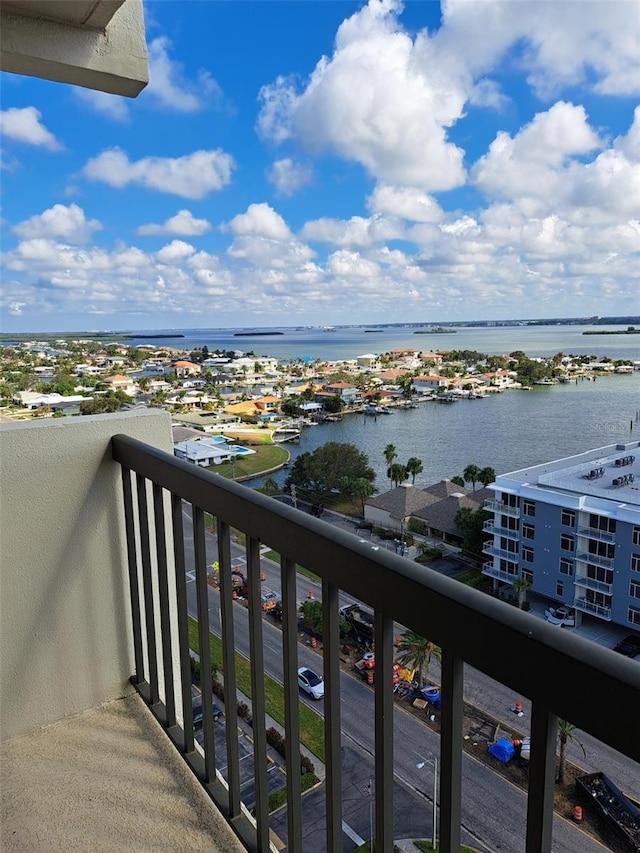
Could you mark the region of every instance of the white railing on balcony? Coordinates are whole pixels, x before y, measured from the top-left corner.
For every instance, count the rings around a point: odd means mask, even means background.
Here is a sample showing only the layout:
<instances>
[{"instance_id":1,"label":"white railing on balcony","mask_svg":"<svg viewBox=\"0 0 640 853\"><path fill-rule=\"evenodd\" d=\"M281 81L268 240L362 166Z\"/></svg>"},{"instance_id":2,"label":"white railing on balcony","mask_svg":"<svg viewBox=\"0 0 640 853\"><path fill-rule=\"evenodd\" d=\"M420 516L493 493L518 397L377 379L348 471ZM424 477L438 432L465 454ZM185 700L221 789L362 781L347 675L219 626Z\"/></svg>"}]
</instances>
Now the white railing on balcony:
<instances>
[{"instance_id":1,"label":"white railing on balcony","mask_svg":"<svg viewBox=\"0 0 640 853\"><path fill-rule=\"evenodd\" d=\"M511 551L497 547L490 543L484 543L482 551L484 554L500 558L518 564L519 556L518 552Z\"/></svg>"},{"instance_id":2,"label":"white railing on balcony","mask_svg":"<svg viewBox=\"0 0 640 853\"><path fill-rule=\"evenodd\" d=\"M575 585L584 588L592 589L608 595L613 595L613 584L597 580L584 575L576 575L575 580Z\"/></svg>"},{"instance_id":3,"label":"white railing on balcony","mask_svg":"<svg viewBox=\"0 0 640 853\"><path fill-rule=\"evenodd\" d=\"M484 507L487 511L491 511L497 514L500 514L519 519L521 512L520 508L511 506L496 500L488 500L484 502Z\"/></svg>"},{"instance_id":4,"label":"white railing on balcony","mask_svg":"<svg viewBox=\"0 0 640 853\"><path fill-rule=\"evenodd\" d=\"M483 566L482 573L488 576L511 584L519 578L517 573L510 573L494 566L494 564L490 562L486 562Z\"/></svg>"},{"instance_id":5,"label":"white railing on balcony","mask_svg":"<svg viewBox=\"0 0 640 853\"><path fill-rule=\"evenodd\" d=\"M491 520L486 520L483 525L483 530L488 533L505 537L516 541L520 539L520 532L509 528L501 527Z\"/></svg>"},{"instance_id":6,"label":"white railing on balcony","mask_svg":"<svg viewBox=\"0 0 640 853\"><path fill-rule=\"evenodd\" d=\"M578 535L587 538L610 543L615 542L615 533L613 533L595 528L587 527L580 527L578 530Z\"/></svg>"},{"instance_id":7,"label":"white railing on balcony","mask_svg":"<svg viewBox=\"0 0 640 853\"><path fill-rule=\"evenodd\" d=\"M614 569L614 559L587 552L581 552L576 555L576 560L580 562L587 563L608 569Z\"/></svg>"},{"instance_id":8,"label":"white railing on balcony","mask_svg":"<svg viewBox=\"0 0 640 853\"><path fill-rule=\"evenodd\" d=\"M394 621L433 641L442 651L439 807L441 853L458 853L461 841L463 670L465 663L531 700L531 753L524 848L527 853L549 853L551 846L558 716L638 761L640 742L628 734L636 730L640 671L637 664L576 636L570 635L519 609L387 551L376 551L352 534L123 435L112 438L113 459L121 465L130 580L135 670L132 681L176 746L249 850L265 853L270 849L265 725L266 709L259 551L264 544L280 554L283 624L285 741L287 760L287 849L302 852L302 805L298 756L300 747L296 565L302 565L322 579L325 767L325 809L324 849L331 853L343 851L341 715L348 712L341 693L338 593L342 590L373 609L376 675L374 687L374 819L372 829L378 853L392 853L394 841L394 749L393 647ZM245 541L254 751L255 819L251 820L243 807L240 781L236 710L233 701L227 704L225 774L222 779L211 714L204 717L204 756L194 751L186 598L184 511L192 518L188 535L194 556L201 670L209 671L210 609L204 517L215 518L220 583L221 643L225 689L235 696L236 678L231 550L231 529L243 532ZM208 678L202 681L202 707L210 707L213 692ZM177 707L183 708L184 728L178 723ZM607 696L606 707L592 697Z\"/></svg>"},{"instance_id":9,"label":"white railing on balcony","mask_svg":"<svg viewBox=\"0 0 640 853\"><path fill-rule=\"evenodd\" d=\"M596 604L585 599L575 599L575 608L584 612L596 615L597 616L606 620L611 620L611 608L603 605Z\"/></svg>"}]
</instances>

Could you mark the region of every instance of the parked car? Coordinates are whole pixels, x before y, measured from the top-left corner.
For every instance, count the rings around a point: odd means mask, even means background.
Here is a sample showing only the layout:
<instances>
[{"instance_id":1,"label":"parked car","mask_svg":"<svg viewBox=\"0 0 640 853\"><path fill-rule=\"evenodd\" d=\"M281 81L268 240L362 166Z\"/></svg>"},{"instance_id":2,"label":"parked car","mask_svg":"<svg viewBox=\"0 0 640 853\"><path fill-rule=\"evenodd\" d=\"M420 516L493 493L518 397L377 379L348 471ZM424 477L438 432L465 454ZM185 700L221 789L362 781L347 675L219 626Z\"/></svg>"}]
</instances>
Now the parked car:
<instances>
[{"instance_id":1,"label":"parked car","mask_svg":"<svg viewBox=\"0 0 640 853\"><path fill-rule=\"evenodd\" d=\"M545 616L548 622L552 624L564 627L575 627L575 610L566 606L562 606L555 608L550 607L545 612Z\"/></svg>"},{"instance_id":2,"label":"parked car","mask_svg":"<svg viewBox=\"0 0 640 853\"><path fill-rule=\"evenodd\" d=\"M324 683L322 677L318 675L308 668L303 667L298 670L298 681L299 687L305 691L310 696L315 699L321 699L324 695Z\"/></svg>"},{"instance_id":3,"label":"parked car","mask_svg":"<svg viewBox=\"0 0 640 853\"><path fill-rule=\"evenodd\" d=\"M630 634L625 637L615 646L613 650L630 658L634 658L640 655L640 635L636 634Z\"/></svg>"},{"instance_id":4,"label":"parked car","mask_svg":"<svg viewBox=\"0 0 640 853\"><path fill-rule=\"evenodd\" d=\"M202 705L199 703L193 706L193 722L195 727L201 726L203 722L203 714ZM215 702L212 706L212 714L214 721L220 719L223 715L223 711Z\"/></svg>"}]
</instances>

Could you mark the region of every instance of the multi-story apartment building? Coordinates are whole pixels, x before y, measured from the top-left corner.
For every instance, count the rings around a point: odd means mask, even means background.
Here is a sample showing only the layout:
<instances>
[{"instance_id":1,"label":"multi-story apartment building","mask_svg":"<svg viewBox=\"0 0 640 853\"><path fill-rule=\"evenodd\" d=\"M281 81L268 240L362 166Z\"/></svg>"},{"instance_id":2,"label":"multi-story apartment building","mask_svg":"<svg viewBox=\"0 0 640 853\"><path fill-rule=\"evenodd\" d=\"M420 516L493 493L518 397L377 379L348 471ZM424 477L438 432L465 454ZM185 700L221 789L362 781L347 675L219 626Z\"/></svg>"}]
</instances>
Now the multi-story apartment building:
<instances>
[{"instance_id":1,"label":"multi-story apartment building","mask_svg":"<svg viewBox=\"0 0 640 853\"><path fill-rule=\"evenodd\" d=\"M557 602L575 607L578 620L583 613L625 626L640 627L640 441L598 448L576 456L557 460L499 476L491 487L497 495L484 506L495 514L484 526L494 537L484 545L484 553L492 558L482 570L496 582L523 587L522 580L531 583L531 590Z\"/></svg>"}]
</instances>

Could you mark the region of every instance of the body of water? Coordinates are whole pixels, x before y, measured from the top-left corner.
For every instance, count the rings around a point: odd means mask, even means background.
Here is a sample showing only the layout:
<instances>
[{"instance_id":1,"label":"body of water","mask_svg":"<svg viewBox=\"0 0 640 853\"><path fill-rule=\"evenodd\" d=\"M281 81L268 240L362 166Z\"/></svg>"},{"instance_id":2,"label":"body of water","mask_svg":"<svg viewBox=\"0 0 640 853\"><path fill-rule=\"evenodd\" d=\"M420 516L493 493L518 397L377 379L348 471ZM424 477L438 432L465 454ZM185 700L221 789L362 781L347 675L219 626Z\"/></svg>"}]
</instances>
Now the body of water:
<instances>
[{"instance_id":1,"label":"body of water","mask_svg":"<svg viewBox=\"0 0 640 853\"><path fill-rule=\"evenodd\" d=\"M531 391L510 390L474 400L461 400L448 406L435 402L420 403L418 409L400 410L376 418L359 414L346 415L341 422L322 424L304 429L299 443L287 443L293 461L301 452L311 451L327 441L350 442L367 454L376 474L376 488L382 492L389 487L383 452L388 443L394 444L398 454L397 462L405 464L412 455L422 459L424 470L416 479L416 486L423 488L442 479L460 475L468 464L493 467L498 475L611 444L640 440L640 420L636 420L640 407L640 373L631 374L600 377L595 381L579 380L577 384L537 386ZM287 476L286 470L277 473L276 480L282 484Z\"/></svg>"},{"instance_id":2,"label":"body of water","mask_svg":"<svg viewBox=\"0 0 640 853\"><path fill-rule=\"evenodd\" d=\"M366 331L367 327L336 327L332 330L283 328L278 335L235 336L235 329L220 330L204 329L162 330L153 334L167 333L167 339L135 337L135 332L128 333L134 337L125 342L131 344L149 344L189 350L206 345L212 351L217 349L251 351L258 355L269 356L283 360L312 359L330 360L349 359L368 353L382 353L397 349L414 349L422 351L455 350L469 349L488 354L506 354L520 349L532 357L551 356L561 351L567 354L608 356L614 359L640 360L640 335L582 335L584 331L598 331L599 326L522 326L473 328L461 327L451 334L417 334L414 326L386 328L377 331ZM626 326L612 326L606 330L624 330ZM183 334L183 338L168 337L173 334Z\"/></svg>"}]
</instances>

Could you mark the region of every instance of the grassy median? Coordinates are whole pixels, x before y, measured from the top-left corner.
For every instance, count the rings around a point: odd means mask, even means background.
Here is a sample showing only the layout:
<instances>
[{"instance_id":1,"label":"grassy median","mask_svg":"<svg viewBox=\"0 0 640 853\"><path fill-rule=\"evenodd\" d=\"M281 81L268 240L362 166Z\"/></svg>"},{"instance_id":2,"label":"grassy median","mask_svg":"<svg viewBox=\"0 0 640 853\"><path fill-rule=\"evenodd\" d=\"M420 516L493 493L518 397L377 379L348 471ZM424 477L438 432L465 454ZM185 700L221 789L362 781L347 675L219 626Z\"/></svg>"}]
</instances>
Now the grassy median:
<instances>
[{"instance_id":1,"label":"grassy median","mask_svg":"<svg viewBox=\"0 0 640 853\"><path fill-rule=\"evenodd\" d=\"M309 751L324 763L324 727L323 718L315 711L302 702L299 709L301 741ZM265 690L266 712L271 718L284 727L284 689L275 679L265 674ZM252 695L250 665L247 659L236 652L236 685L238 690L250 699ZM210 648L211 660L218 670L222 673L222 644L220 638L210 632ZM194 618L189 617L189 645L192 650L199 654L198 624Z\"/></svg>"}]
</instances>

